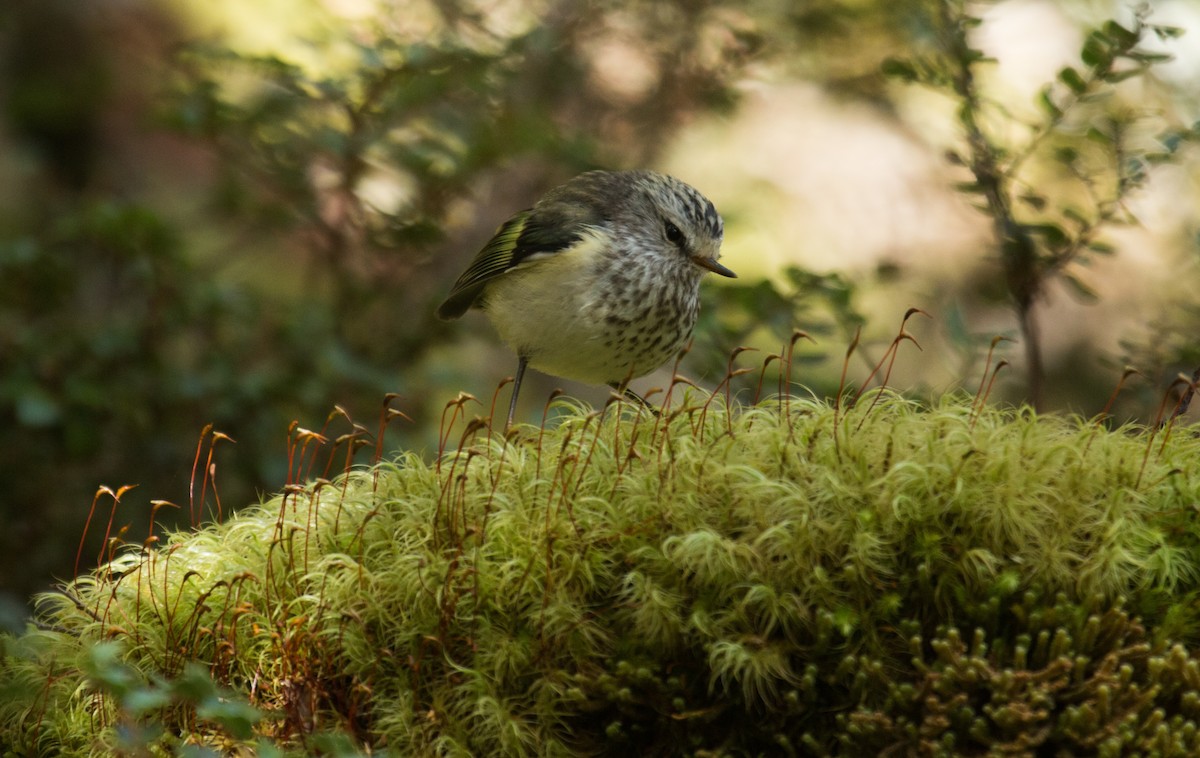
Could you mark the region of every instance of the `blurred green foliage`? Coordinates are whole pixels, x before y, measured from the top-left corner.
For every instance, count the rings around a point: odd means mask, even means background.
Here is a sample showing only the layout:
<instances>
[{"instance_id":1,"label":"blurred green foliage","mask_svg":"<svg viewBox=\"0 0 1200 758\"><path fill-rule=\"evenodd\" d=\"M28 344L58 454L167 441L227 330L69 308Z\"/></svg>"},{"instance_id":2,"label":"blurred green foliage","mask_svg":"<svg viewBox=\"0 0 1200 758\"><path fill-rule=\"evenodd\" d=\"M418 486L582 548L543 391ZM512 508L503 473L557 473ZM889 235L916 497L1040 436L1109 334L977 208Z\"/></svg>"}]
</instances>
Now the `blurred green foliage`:
<instances>
[{"instance_id":1,"label":"blurred green foliage","mask_svg":"<svg viewBox=\"0 0 1200 758\"><path fill-rule=\"evenodd\" d=\"M85 5L71 0L13 0L0 6L0 575L0 591L22 596L70 573L84 519L99 485L140 485L118 505L112 532L133 543L147 539L152 498L183 506L159 511L160 525L173 513L189 519L205 478L214 478L225 503L241 505L289 480L288 424L317 429L336 405L333 435L355 424L373 430L384 393L396 392L414 424L389 426L388 443L419 449L430 441L440 407L460 390L443 348L465 334L434 319L433 308L472 251L507 214L582 169L652 165L679 129L702 116L732 114L741 80L800 76L842 96L878 105L881 117L895 119L891 75L926 83L984 64L966 38L947 37L939 9L962 10L956 3L925 0L890 2L689 0L514 3L491 15L464 0L408 4L355 20L323 18L327 32L284 52L250 54L219 39L196 41L169 1ZM820 341L797 344L797 363L838 365L860 325L863 278L791 267L779 279L712 288L686 369L708 378L723 376L730 351L743 344L783 348L799 326ZM1080 217L1015 183L1022 208L1051 207L1052 219L1030 212L1014 221L1039 252L1040 276L1075 275L1054 261L1066 250L1104 252L1090 232L1114 204L1086 206ZM1061 178L1076 172L1088 144L1111 151L1118 134L1081 143L1061 114L1079 111L1051 95L1046 99L1048 132L1038 134ZM1082 63L1054 86L1074 102L1087 100L1107 54L1090 36ZM215 470L193 469L202 428L209 424L238 442L217 449ZM971 362L992 337L946 327ZM1134 340L1148 364L1175 365L1181 356ZM82 546L86 565L105 552L99 528ZM1188 318L1163 325L1180 336L1171 349L1187 350ZM838 389L826 376L802 375L818 396ZM612 81L612 46L633 60ZM1010 293L982 286L969 297L1004 301ZM981 266L994 266L999 250L980 250ZM882 283L904 273L884 267L876 273ZM319 2L296 12L322 14ZM1110 113L1101 101L1088 114Z\"/></svg>"},{"instance_id":2,"label":"blurred green foliage","mask_svg":"<svg viewBox=\"0 0 1200 758\"><path fill-rule=\"evenodd\" d=\"M315 427L337 405L371 425L385 392L400 392L417 428L407 440L425 440L427 411L447 399L423 361L429 349L451 336L432 309L463 259L464 239L478 239L495 219L474 210L498 199L508 211L583 168L648 163L679 125L699 112L727 108L756 38L732 3L547 3L497 22L463 1L409 8L415 15L343 24L305 47L318 66L280 54L246 54L217 41L190 42L164 3L131 9L21 0L0 10L0 92L5 98L4 133L19 164L0 164L9 188L0 197L0 542L0 589L23 595L71 572L76 542L98 485L141 485L121 503L111 533L129 542L146 539L152 497L187 506L158 516L200 513L191 500L213 479L225 500L242 504L286 481L288 423ZM644 92L619 95L594 85L594 43L599 29L615 29L641 52L651 80ZM208 423L237 442L234 452L217 451L215 470L193 469L200 432ZM85 565L105 551L97 529L81 547ZM99 524L115 505L101 498ZM146 42L149 28L168 41Z\"/></svg>"},{"instance_id":3,"label":"blurred green foliage","mask_svg":"<svg viewBox=\"0 0 1200 758\"><path fill-rule=\"evenodd\" d=\"M956 103L962 145L950 150L948 159L970 172L958 189L971 196L992 225L992 241L1003 271L1005 293L1016 313L1027 373L1027 399L1036 407L1043 406L1044 362L1041 332L1033 311L1052 280L1063 280L1077 298L1094 302L1098 297L1083 273L1096 257L1112 255L1116 250L1103 236L1112 227L1137 222L1127 203L1149 181L1149 166L1174 161L1178 151L1200 138L1200 122L1190 128L1181 125L1161 109L1146 109L1122 98L1121 84L1150 76L1153 66L1172 60L1169 54L1152 51L1146 43L1179 38L1183 29L1149 22L1150 6L1135 7L1131 24L1109 20L1087 34L1079 55L1080 65L1060 68L1056 80L1039 91L1040 119L1024 124L1002 104L991 101L979 81L980 67L995 62L974 44L969 34L982 22L962 0L943 0L927 5L934 42L927 53L884 61L883 71L891 76L946 92ZM1024 134L1013 140L1014 130Z\"/></svg>"},{"instance_id":4,"label":"blurred green foliage","mask_svg":"<svg viewBox=\"0 0 1200 758\"><path fill-rule=\"evenodd\" d=\"M234 739L247 740L254 734L254 727L265 717L261 711L213 682L206 667L198 663L191 663L177 679L167 679L157 676L147 679L142 673L122 660L120 646L116 643L102 643L87 651L83 665L85 673L93 686L113 697L119 705L121 723L116 731L116 749L123 753L145 752L155 740L169 740L164 731L152 718L168 709L187 709L190 722L199 720L216 725ZM215 751L189 746L181 740L174 747L180 755L217 756Z\"/></svg>"}]
</instances>

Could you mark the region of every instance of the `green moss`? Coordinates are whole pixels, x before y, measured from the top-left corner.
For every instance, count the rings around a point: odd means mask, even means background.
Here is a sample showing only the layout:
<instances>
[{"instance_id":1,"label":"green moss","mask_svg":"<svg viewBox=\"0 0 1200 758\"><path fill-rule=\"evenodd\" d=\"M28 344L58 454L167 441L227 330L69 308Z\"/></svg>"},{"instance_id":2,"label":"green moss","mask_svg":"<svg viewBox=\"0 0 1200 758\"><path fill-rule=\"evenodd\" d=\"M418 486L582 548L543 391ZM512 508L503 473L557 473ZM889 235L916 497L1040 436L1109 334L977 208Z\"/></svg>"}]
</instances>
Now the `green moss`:
<instances>
[{"instance_id":1,"label":"green moss","mask_svg":"<svg viewBox=\"0 0 1200 758\"><path fill-rule=\"evenodd\" d=\"M796 399L728 413L718 402L690 405L665 417L569 410L553 430L524 429L513 443L477 430L454 452L431 464L415 456L292 490L207 529L173 535L152 552L129 552L103 571L39 599L40 627L1 642L0 741L27 752L102 754L129 737L122 725L161 726L142 742L164 751L189 743L225 747L252 742L184 697L136 710L111 682L80 674L99 641L120 642L122 664L165 693L194 660L264 714L255 735L291 749L319 750L312 735L342 733L377 752L467 755L874 753L887 749L916 754L1003 751L1193 754L1200 749L1200 661L1196 658L1200 483L1194 475L1200 441L1177 430L1169 439L1132 428L1110 432L1085 421L988 409L976 417L961 398L930 408L888 396L847 411Z\"/></svg>"}]
</instances>

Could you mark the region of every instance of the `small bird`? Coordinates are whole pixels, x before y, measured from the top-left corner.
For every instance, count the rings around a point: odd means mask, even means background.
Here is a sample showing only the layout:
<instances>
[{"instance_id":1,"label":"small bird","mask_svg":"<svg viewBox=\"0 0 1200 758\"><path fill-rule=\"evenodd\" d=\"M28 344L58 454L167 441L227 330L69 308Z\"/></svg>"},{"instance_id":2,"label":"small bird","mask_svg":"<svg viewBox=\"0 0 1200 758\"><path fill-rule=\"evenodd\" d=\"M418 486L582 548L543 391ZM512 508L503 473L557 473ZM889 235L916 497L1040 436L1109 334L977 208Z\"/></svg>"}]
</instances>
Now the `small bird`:
<instances>
[{"instance_id":1,"label":"small bird","mask_svg":"<svg viewBox=\"0 0 1200 758\"><path fill-rule=\"evenodd\" d=\"M736 274L718 262L724 225L713 204L693 187L671 176L649 171L590 171L548 192L531 207L505 221L456 282L436 314L444 320L457 319L473 306L484 310L503 341L519 355L506 426L511 428L522 378L528 365L546 374L626 391L627 381L648 374L679 354L689 340L699 312L699 282L707 271L735 279Z\"/></svg>"}]
</instances>

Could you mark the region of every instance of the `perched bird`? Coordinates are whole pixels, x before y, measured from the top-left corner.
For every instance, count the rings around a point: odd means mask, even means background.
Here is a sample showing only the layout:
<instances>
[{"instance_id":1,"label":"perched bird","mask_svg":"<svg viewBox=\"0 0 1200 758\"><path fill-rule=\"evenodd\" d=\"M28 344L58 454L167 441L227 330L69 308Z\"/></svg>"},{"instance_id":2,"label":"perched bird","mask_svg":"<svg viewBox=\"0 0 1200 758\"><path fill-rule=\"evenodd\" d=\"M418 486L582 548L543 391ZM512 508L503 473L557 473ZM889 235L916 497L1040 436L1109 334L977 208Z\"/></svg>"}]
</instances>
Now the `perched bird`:
<instances>
[{"instance_id":1,"label":"perched bird","mask_svg":"<svg viewBox=\"0 0 1200 758\"><path fill-rule=\"evenodd\" d=\"M527 365L550 375L623 390L630 379L645 375L679 354L690 338L698 314L700 280L707 271L734 278L736 274L718 262L724 224L712 203L694 188L673 177L650 171L592 171L578 176L544 195L531 209L521 211L504 223L461 275L436 313L442 320L456 319L472 307L481 308L519 359L508 414L511 427L522 378Z\"/></svg>"}]
</instances>

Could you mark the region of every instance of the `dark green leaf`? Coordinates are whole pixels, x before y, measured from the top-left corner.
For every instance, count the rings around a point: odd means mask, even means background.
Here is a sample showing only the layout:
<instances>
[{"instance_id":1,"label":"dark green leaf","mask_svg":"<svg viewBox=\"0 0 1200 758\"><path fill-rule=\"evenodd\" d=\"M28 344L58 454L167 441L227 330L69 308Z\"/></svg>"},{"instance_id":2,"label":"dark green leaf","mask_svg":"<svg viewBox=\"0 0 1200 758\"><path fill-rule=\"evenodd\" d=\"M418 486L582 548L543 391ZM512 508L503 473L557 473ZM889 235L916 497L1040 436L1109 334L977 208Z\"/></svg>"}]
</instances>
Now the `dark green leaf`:
<instances>
[{"instance_id":1,"label":"dark green leaf","mask_svg":"<svg viewBox=\"0 0 1200 758\"><path fill-rule=\"evenodd\" d=\"M1090 226L1091 222L1083 213L1072 207L1068 207L1061 210L1064 217L1076 223L1082 228L1086 228Z\"/></svg>"},{"instance_id":2,"label":"dark green leaf","mask_svg":"<svg viewBox=\"0 0 1200 758\"><path fill-rule=\"evenodd\" d=\"M208 699L198 706L196 712L199 718L210 720L219 724L234 737L238 739L248 739L253 736L253 726L263 719L263 713L243 700L232 697L228 699Z\"/></svg>"},{"instance_id":3,"label":"dark green leaf","mask_svg":"<svg viewBox=\"0 0 1200 758\"><path fill-rule=\"evenodd\" d=\"M1031 192L1027 192L1020 195L1019 198L1022 202L1034 209L1039 211L1045 208L1047 202L1044 196Z\"/></svg>"},{"instance_id":4,"label":"dark green leaf","mask_svg":"<svg viewBox=\"0 0 1200 758\"><path fill-rule=\"evenodd\" d=\"M886 76L903 80L909 82L918 81L918 76L917 71L914 65L909 61L896 58L889 58L884 60L881 66L881 72Z\"/></svg>"},{"instance_id":5,"label":"dark green leaf","mask_svg":"<svg viewBox=\"0 0 1200 758\"><path fill-rule=\"evenodd\" d=\"M253 754L259 758L281 758L285 755L284 751L267 738L259 738L255 744Z\"/></svg>"},{"instance_id":6,"label":"dark green leaf","mask_svg":"<svg viewBox=\"0 0 1200 758\"><path fill-rule=\"evenodd\" d=\"M1122 26L1115 21L1109 20L1103 26L1103 31L1118 47L1126 50L1130 49L1137 44L1140 38L1139 34Z\"/></svg>"},{"instance_id":7,"label":"dark green leaf","mask_svg":"<svg viewBox=\"0 0 1200 758\"><path fill-rule=\"evenodd\" d=\"M84 670L92 681L104 690L122 698L139 686L145 686L144 678L138 671L123 661L121 646L115 643L100 643L91 648L84 663Z\"/></svg>"},{"instance_id":8,"label":"dark green leaf","mask_svg":"<svg viewBox=\"0 0 1200 758\"><path fill-rule=\"evenodd\" d=\"M1081 301L1087 304L1093 304L1099 301L1099 295L1088 285L1083 282L1072 272L1064 272L1063 278L1073 295Z\"/></svg>"},{"instance_id":9,"label":"dark green leaf","mask_svg":"<svg viewBox=\"0 0 1200 758\"><path fill-rule=\"evenodd\" d=\"M1172 39L1180 37L1185 33L1184 29L1180 27L1161 25L1146 25L1152 32L1161 39Z\"/></svg>"},{"instance_id":10,"label":"dark green leaf","mask_svg":"<svg viewBox=\"0 0 1200 758\"><path fill-rule=\"evenodd\" d=\"M1087 38L1081 52L1081 61L1093 69L1104 68L1111 64L1112 58L1109 39L1099 32L1093 32Z\"/></svg>"},{"instance_id":11,"label":"dark green leaf","mask_svg":"<svg viewBox=\"0 0 1200 758\"><path fill-rule=\"evenodd\" d=\"M1043 224L1031 224L1024 227L1028 233L1039 236L1045 242L1046 246L1052 250L1064 247L1069 243L1070 239L1059 225L1048 223Z\"/></svg>"},{"instance_id":12,"label":"dark green leaf","mask_svg":"<svg viewBox=\"0 0 1200 758\"><path fill-rule=\"evenodd\" d=\"M132 691L122 700L122 706L129 712L135 715L143 715L162 708L170 704L172 698L170 693L160 688L142 687Z\"/></svg>"},{"instance_id":13,"label":"dark green leaf","mask_svg":"<svg viewBox=\"0 0 1200 758\"><path fill-rule=\"evenodd\" d=\"M1073 147L1064 145L1056 148L1054 152L1055 159L1064 164L1070 165L1076 162L1079 157L1078 151Z\"/></svg>"},{"instance_id":14,"label":"dark green leaf","mask_svg":"<svg viewBox=\"0 0 1200 758\"><path fill-rule=\"evenodd\" d=\"M1103 76L1103 80L1107 83L1114 84L1136 77L1145 72L1140 68L1134 68L1132 69L1125 69L1118 71L1110 71Z\"/></svg>"},{"instance_id":15,"label":"dark green leaf","mask_svg":"<svg viewBox=\"0 0 1200 758\"><path fill-rule=\"evenodd\" d=\"M1171 61L1175 58L1173 55L1165 53L1154 53L1139 51L1132 51L1125 56L1130 59L1146 65L1154 65Z\"/></svg>"},{"instance_id":16,"label":"dark green leaf","mask_svg":"<svg viewBox=\"0 0 1200 758\"><path fill-rule=\"evenodd\" d=\"M1191 130L1177 129L1171 129L1159 135L1159 140L1169 153L1175 153L1182 145L1195 138L1195 134Z\"/></svg>"},{"instance_id":17,"label":"dark green leaf","mask_svg":"<svg viewBox=\"0 0 1200 758\"><path fill-rule=\"evenodd\" d=\"M1087 89L1087 84L1077 70L1072 67L1068 66L1060 70L1057 78L1076 94L1083 94Z\"/></svg>"},{"instance_id":18,"label":"dark green leaf","mask_svg":"<svg viewBox=\"0 0 1200 758\"><path fill-rule=\"evenodd\" d=\"M1138 157L1131 157L1124 163L1125 173L1124 179L1125 183L1139 184L1145 180L1147 166L1146 162Z\"/></svg>"},{"instance_id":19,"label":"dark green leaf","mask_svg":"<svg viewBox=\"0 0 1200 758\"><path fill-rule=\"evenodd\" d=\"M1062 110L1053 102L1051 89L1048 85L1041 90L1038 100L1043 109L1049 114L1052 119L1057 119L1062 116Z\"/></svg>"}]
</instances>

